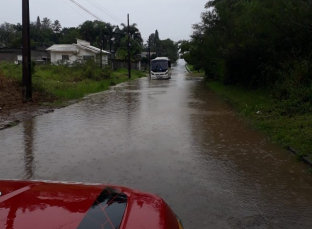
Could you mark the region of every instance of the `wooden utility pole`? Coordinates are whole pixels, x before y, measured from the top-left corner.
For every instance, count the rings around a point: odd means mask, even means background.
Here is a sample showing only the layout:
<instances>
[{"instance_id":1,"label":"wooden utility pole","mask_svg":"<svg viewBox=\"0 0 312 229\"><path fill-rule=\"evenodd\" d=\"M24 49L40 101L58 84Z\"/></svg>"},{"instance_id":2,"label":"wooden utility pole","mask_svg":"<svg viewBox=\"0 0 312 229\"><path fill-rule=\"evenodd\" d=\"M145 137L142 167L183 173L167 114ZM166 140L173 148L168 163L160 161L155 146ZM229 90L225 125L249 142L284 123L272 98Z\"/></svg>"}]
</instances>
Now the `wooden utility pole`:
<instances>
[{"instance_id":1,"label":"wooden utility pole","mask_svg":"<svg viewBox=\"0 0 312 229\"><path fill-rule=\"evenodd\" d=\"M23 31L22 29L23 49L22 55L23 67L23 81L22 79L23 87L23 101L26 102L32 100L32 89L31 68L31 62L30 41L30 21L29 4L29 0L22 0L22 23Z\"/></svg>"},{"instance_id":2,"label":"wooden utility pole","mask_svg":"<svg viewBox=\"0 0 312 229\"><path fill-rule=\"evenodd\" d=\"M103 68L103 64L102 51L104 47L104 33L103 36L100 35L102 39L101 42L102 40L101 44L100 57L100 68L102 69Z\"/></svg>"},{"instance_id":3,"label":"wooden utility pole","mask_svg":"<svg viewBox=\"0 0 312 229\"><path fill-rule=\"evenodd\" d=\"M151 61L151 50L150 43L151 37L149 37L148 46L148 54L149 58L148 59L148 64L149 68L148 69L150 78L151 76L151 65L150 67Z\"/></svg>"},{"instance_id":4,"label":"wooden utility pole","mask_svg":"<svg viewBox=\"0 0 312 229\"><path fill-rule=\"evenodd\" d=\"M130 48L130 30L129 17L129 13L128 16L128 68L129 80L131 77L131 63Z\"/></svg>"}]
</instances>

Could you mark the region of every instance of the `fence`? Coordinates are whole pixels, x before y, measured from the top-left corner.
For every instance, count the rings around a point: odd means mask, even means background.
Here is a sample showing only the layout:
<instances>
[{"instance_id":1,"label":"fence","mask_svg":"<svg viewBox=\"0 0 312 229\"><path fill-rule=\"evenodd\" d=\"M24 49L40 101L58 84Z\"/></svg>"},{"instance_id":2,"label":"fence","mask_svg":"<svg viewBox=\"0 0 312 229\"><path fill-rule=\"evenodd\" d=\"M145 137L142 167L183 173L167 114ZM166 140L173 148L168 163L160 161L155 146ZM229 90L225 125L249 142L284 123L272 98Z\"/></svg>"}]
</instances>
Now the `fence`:
<instances>
[{"instance_id":1,"label":"fence","mask_svg":"<svg viewBox=\"0 0 312 229\"><path fill-rule=\"evenodd\" d=\"M110 60L110 65L111 65L113 69L128 68L128 63L127 61L119 60ZM132 62L131 65L131 69L139 70L143 71L147 71L148 69L148 65L147 63L143 63L140 61L136 62Z\"/></svg>"}]
</instances>

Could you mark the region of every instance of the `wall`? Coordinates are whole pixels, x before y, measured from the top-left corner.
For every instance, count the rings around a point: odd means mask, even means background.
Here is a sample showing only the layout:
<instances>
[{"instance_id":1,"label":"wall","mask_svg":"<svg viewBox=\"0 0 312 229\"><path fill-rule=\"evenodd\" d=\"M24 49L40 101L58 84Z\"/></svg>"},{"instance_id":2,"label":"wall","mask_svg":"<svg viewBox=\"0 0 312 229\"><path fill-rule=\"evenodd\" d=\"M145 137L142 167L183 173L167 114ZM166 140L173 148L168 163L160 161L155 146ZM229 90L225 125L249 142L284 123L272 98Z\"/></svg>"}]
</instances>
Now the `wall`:
<instances>
[{"instance_id":1,"label":"wall","mask_svg":"<svg viewBox=\"0 0 312 229\"><path fill-rule=\"evenodd\" d=\"M70 52L51 52L51 63L55 64L59 61L62 61L62 55L69 55L69 62L72 63L76 61L77 60L77 56L73 54Z\"/></svg>"},{"instance_id":2,"label":"wall","mask_svg":"<svg viewBox=\"0 0 312 229\"><path fill-rule=\"evenodd\" d=\"M57 62L62 60L62 55L69 55L69 63L72 63L79 60L83 60L83 56L87 55L88 56L93 56L96 60L96 55L92 52L87 50L81 49L78 54L73 54L70 52L51 52L51 63L56 64ZM103 64L106 65L108 64L108 56L104 54L102 56Z\"/></svg>"},{"instance_id":3,"label":"wall","mask_svg":"<svg viewBox=\"0 0 312 229\"><path fill-rule=\"evenodd\" d=\"M6 62L13 63L17 60L17 56L20 55L22 55L22 50L20 49L1 49L0 52L0 62ZM32 59L42 60L42 57L47 56L47 52L45 51L43 51L31 50L31 55Z\"/></svg>"},{"instance_id":4,"label":"wall","mask_svg":"<svg viewBox=\"0 0 312 229\"><path fill-rule=\"evenodd\" d=\"M119 60L112 60L112 67L113 69L128 68L128 63L127 61ZM140 67L140 63L138 62L132 62L131 65L131 69L137 70L141 70Z\"/></svg>"}]
</instances>

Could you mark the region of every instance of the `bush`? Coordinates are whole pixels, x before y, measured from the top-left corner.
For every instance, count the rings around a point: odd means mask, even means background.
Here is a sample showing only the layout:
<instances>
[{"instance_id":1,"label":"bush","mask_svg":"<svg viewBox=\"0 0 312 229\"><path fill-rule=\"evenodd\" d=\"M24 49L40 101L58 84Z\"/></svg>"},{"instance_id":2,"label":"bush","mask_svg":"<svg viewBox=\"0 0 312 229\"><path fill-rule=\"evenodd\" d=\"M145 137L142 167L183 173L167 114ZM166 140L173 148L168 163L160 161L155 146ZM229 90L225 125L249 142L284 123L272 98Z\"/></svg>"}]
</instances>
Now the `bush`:
<instances>
[{"instance_id":1,"label":"bush","mask_svg":"<svg viewBox=\"0 0 312 229\"><path fill-rule=\"evenodd\" d=\"M111 71L110 67L106 67L102 69L97 66L97 64L92 61L93 62L87 62L84 67L85 67L85 70L83 72L83 77L87 78L88 79L92 79L98 81L106 79L109 79L111 76Z\"/></svg>"},{"instance_id":2,"label":"bush","mask_svg":"<svg viewBox=\"0 0 312 229\"><path fill-rule=\"evenodd\" d=\"M46 90L44 86L44 80L41 78L39 78L33 77L32 84L32 90L35 92L45 92Z\"/></svg>"},{"instance_id":3,"label":"bush","mask_svg":"<svg viewBox=\"0 0 312 229\"><path fill-rule=\"evenodd\" d=\"M289 64L284 67L278 74L278 79L272 88L272 93L273 97L281 102L280 109L284 111L282 115L294 115L295 113L302 114L307 113L312 111L312 86L311 73L312 67L311 62L304 60L302 61L297 61L293 64Z\"/></svg>"}]
</instances>

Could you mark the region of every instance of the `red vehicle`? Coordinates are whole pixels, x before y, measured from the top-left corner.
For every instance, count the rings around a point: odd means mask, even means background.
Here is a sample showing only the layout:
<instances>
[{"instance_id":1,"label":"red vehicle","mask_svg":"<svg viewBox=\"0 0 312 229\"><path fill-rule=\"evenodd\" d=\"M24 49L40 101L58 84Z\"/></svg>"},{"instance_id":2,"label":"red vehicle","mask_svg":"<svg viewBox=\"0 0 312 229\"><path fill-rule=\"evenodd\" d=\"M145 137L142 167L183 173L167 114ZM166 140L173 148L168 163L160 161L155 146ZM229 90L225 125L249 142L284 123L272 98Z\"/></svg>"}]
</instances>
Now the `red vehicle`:
<instances>
[{"instance_id":1,"label":"red vehicle","mask_svg":"<svg viewBox=\"0 0 312 229\"><path fill-rule=\"evenodd\" d=\"M176 216L162 198L154 195L127 188L100 184L90 184L55 182L31 181L5 181L0 181L0 228L3 229L53 229L114 229L118 228L123 229L182 229L182 225Z\"/></svg>"}]
</instances>

